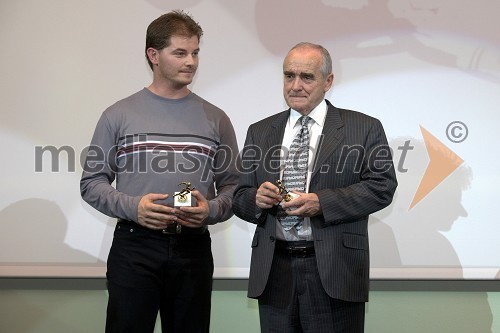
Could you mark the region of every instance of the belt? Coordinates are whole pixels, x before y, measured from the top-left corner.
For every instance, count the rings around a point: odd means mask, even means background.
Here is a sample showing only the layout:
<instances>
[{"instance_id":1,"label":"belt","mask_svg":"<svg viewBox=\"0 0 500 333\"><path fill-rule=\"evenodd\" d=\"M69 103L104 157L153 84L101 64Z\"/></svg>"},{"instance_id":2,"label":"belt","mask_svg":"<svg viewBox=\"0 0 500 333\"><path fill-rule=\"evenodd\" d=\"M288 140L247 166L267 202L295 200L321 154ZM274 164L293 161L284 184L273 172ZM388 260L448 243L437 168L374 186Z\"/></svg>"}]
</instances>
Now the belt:
<instances>
[{"instance_id":1,"label":"belt","mask_svg":"<svg viewBox=\"0 0 500 333\"><path fill-rule=\"evenodd\" d=\"M312 241L287 241L277 240L275 248L277 252L291 256L298 257L307 257L315 255L314 242Z\"/></svg>"},{"instance_id":2,"label":"belt","mask_svg":"<svg viewBox=\"0 0 500 333\"><path fill-rule=\"evenodd\" d=\"M207 230L206 226L199 228L193 228L183 227L180 223L175 222L167 226L166 228L157 230L148 228L141 225L135 222L127 220L122 219L118 219L118 227L122 225L128 228L131 228L132 232L134 228L137 229L143 230L157 234L169 235L190 234L204 234Z\"/></svg>"}]
</instances>

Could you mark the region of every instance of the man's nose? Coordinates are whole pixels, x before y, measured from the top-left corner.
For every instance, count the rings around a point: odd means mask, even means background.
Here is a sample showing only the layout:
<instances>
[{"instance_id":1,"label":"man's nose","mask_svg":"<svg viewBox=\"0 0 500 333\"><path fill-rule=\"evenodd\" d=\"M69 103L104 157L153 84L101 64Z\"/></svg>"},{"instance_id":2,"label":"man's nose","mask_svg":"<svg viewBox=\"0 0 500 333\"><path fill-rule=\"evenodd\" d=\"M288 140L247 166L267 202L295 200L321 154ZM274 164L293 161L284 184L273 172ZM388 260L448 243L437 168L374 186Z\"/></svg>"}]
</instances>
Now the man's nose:
<instances>
[{"instance_id":1,"label":"man's nose","mask_svg":"<svg viewBox=\"0 0 500 333\"><path fill-rule=\"evenodd\" d=\"M193 66L195 64L195 60L193 55L187 55L186 58L185 65L188 66Z\"/></svg>"},{"instance_id":2,"label":"man's nose","mask_svg":"<svg viewBox=\"0 0 500 333\"><path fill-rule=\"evenodd\" d=\"M300 77L295 77L293 81L291 86L292 90L296 91L300 91L302 88L301 80Z\"/></svg>"}]
</instances>

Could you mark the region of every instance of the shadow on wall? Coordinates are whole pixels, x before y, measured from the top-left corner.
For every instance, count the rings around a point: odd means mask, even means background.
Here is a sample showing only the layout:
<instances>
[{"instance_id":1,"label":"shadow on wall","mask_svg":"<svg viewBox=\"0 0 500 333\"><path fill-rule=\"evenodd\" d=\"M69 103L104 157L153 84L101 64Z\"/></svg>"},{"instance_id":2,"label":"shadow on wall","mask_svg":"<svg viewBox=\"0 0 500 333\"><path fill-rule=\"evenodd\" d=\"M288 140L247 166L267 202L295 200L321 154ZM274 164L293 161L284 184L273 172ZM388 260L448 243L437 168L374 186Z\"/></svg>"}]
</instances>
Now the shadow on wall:
<instances>
[{"instance_id":1,"label":"shadow on wall","mask_svg":"<svg viewBox=\"0 0 500 333\"><path fill-rule=\"evenodd\" d=\"M75 267L73 266L98 267L106 266L104 262L84 252L68 246L64 241L67 229L68 222L59 206L50 200L32 198L16 202L6 207L0 211L0 273L17 266L29 266L34 268L48 266ZM73 298L57 294L60 291L52 291L13 290L2 293L0 304L0 332L36 332L40 331L69 332L76 328L67 323L53 318L55 312L70 310L63 308L72 304ZM50 328L41 329L41 325L50 325ZM30 318L25 321L21 318Z\"/></svg>"},{"instance_id":2,"label":"shadow on wall","mask_svg":"<svg viewBox=\"0 0 500 333\"><path fill-rule=\"evenodd\" d=\"M470 1L425 1L407 0L365 1L316 0L305 2L298 0L286 1L286 11L281 0L257 0L255 11L255 19L258 35L263 45L274 54L282 57L295 44L302 41L309 41L322 44L332 52L332 56L339 61L351 58L372 58L376 56L407 53L424 62L441 66L455 68L489 81L500 83L500 36L497 32L496 13L500 8L499 1L490 0L480 6ZM395 65L394 70L400 70Z\"/></svg>"},{"instance_id":3,"label":"shadow on wall","mask_svg":"<svg viewBox=\"0 0 500 333\"><path fill-rule=\"evenodd\" d=\"M228 0L214 0L223 6L237 18L238 22L248 29L256 29L256 33L264 47L279 58L283 58L291 47L299 42L308 41L323 44L337 61L353 58L370 58L386 55L406 53L424 62L440 66L458 69L485 80L500 83L500 34L498 34L497 14L500 10L500 2L493 0L484 0L479 7L475 2L466 0L442 1L398 0L315 0L305 2L300 0L287 0L286 4L280 0L256 0L254 5L250 2L245 3ZM203 0L172 1L167 4L159 0L147 0L152 6L166 11L176 8L184 8L188 10L200 4ZM394 63L394 70L399 71L398 65ZM337 70L336 76L341 77L342 73ZM367 72L376 70L368 67ZM389 69L383 67L384 74Z\"/></svg>"},{"instance_id":4,"label":"shadow on wall","mask_svg":"<svg viewBox=\"0 0 500 333\"><path fill-rule=\"evenodd\" d=\"M463 165L459 167L440 183L421 201L410 210L410 205L421 182L429 181L429 178L423 179L429 160L427 149L422 141L411 138L402 138L393 140L389 143L394 152L394 157L397 162L399 184L392 205L375 216L392 228L398 242L398 249L402 267L433 267L454 269L453 275L447 277L453 279L462 279L463 275L460 260L455 250L445 234L460 217L467 217L467 212L462 204L462 192L470 186L472 175L471 169ZM406 152L401 147L409 146ZM449 154L444 150L438 154Z\"/></svg>"},{"instance_id":5,"label":"shadow on wall","mask_svg":"<svg viewBox=\"0 0 500 333\"><path fill-rule=\"evenodd\" d=\"M55 266L61 265L76 266L80 265L87 266L105 266L102 261L84 252L73 248L64 243L68 222L59 206L50 200L32 198L19 201L12 204L0 211L0 255L0 265L27 265L42 266L46 265Z\"/></svg>"},{"instance_id":6,"label":"shadow on wall","mask_svg":"<svg viewBox=\"0 0 500 333\"><path fill-rule=\"evenodd\" d=\"M461 217L466 217L467 213L462 204L462 192L470 186L472 178L471 169L462 165L443 181L420 202L409 211L409 208L429 161L426 148L422 141L411 138L399 138L389 143L394 152L395 165L398 169L398 187L392 205L377 214L371 219L369 226L371 261L371 268L416 268L445 269L447 279L463 279L463 269L452 243L446 238L446 232L452 229L454 223ZM420 301L398 301L390 315L381 313L377 314L378 306L369 306L370 316L389 316L384 323L383 332L475 332L491 332L493 317L486 293L475 293L464 302L460 300L461 296L457 294L456 299L447 295L442 297L437 292L433 297L433 304L422 305ZM409 140L412 149L403 157L402 150L397 147L404 147ZM437 320L422 321L422 318L433 318L437 316Z\"/></svg>"}]
</instances>

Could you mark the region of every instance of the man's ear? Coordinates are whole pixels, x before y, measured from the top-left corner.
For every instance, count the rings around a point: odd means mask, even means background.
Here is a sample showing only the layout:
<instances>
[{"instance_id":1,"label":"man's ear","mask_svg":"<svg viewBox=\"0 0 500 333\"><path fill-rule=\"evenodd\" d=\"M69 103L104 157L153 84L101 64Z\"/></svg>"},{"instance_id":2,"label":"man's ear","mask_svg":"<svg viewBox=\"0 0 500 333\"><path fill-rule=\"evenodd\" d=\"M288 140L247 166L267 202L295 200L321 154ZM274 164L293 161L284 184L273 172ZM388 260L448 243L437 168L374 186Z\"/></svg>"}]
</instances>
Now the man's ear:
<instances>
[{"instance_id":1,"label":"man's ear","mask_svg":"<svg viewBox=\"0 0 500 333\"><path fill-rule=\"evenodd\" d=\"M334 75L335 74L331 73L327 76L326 82L325 91L324 90L325 93L332 87L334 79Z\"/></svg>"},{"instance_id":2,"label":"man's ear","mask_svg":"<svg viewBox=\"0 0 500 333\"><path fill-rule=\"evenodd\" d=\"M151 48L148 48L146 52L148 57L148 58L153 65L157 65L158 63L158 58L159 54L158 50L155 49L150 47Z\"/></svg>"}]
</instances>

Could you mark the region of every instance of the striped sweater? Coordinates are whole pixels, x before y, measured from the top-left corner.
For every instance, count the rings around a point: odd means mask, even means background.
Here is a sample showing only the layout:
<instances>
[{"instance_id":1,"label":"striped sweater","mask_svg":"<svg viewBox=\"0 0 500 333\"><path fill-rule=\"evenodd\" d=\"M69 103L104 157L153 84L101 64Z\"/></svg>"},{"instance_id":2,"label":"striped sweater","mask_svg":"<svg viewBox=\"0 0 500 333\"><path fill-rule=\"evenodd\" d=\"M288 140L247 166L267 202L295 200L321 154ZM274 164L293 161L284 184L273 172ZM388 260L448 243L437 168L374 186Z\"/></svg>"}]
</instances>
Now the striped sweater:
<instances>
[{"instance_id":1,"label":"striped sweater","mask_svg":"<svg viewBox=\"0 0 500 333\"><path fill-rule=\"evenodd\" d=\"M188 181L209 200L210 214L207 223L214 224L228 219L231 215L232 194L238 182L238 177L234 162L238 153L237 143L233 127L227 115L221 110L192 92L182 99L168 99L155 95L145 87L144 89L116 103L103 112L97 124L87 156L80 184L82 198L96 209L111 217L137 221L137 207L142 196L149 193L162 193L171 195L164 204L172 203L172 193L180 190L179 183ZM117 186L111 186L115 180Z\"/></svg>"}]
</instances>

